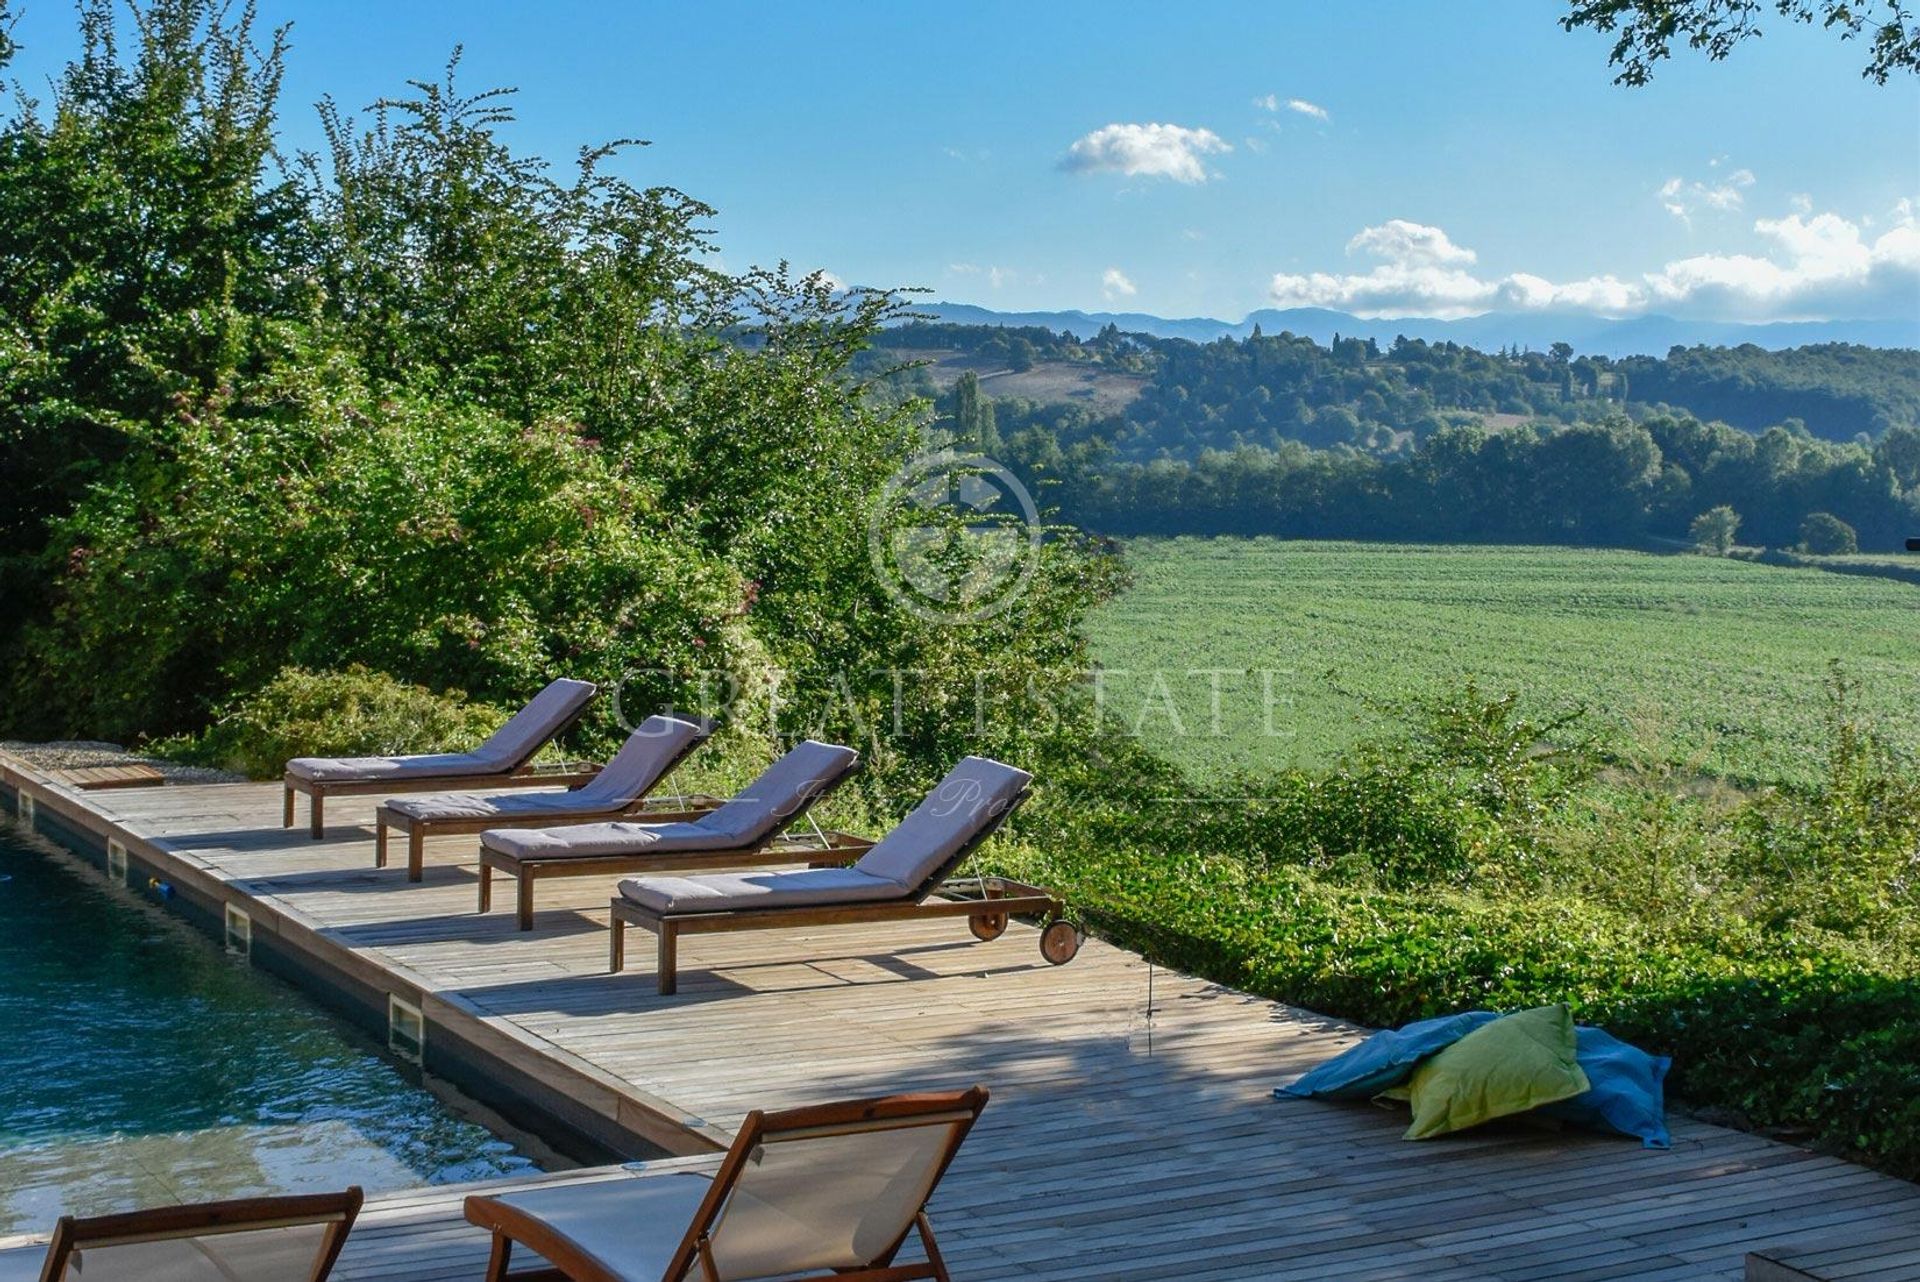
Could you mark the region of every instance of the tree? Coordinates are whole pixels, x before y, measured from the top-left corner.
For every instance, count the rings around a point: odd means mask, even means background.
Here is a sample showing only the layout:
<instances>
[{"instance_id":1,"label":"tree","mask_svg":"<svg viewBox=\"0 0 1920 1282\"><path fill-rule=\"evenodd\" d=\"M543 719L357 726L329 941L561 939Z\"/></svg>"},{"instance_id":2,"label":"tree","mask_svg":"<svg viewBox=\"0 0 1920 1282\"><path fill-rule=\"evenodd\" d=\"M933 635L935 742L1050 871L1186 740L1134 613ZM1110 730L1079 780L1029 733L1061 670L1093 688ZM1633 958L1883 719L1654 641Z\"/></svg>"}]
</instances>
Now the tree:
<instances>
[{"instance_id":1,"label":"tree","mask_svg":"<svg viewBox=\"0 0 1920 1282\"><path fill-rule=\"evenodd\" d=\"M1920 430L1903 426L1890 429L1877 444L1874 451L1876 461L1890 473L1902 492L1920 489Z\"/></svg>"},{"instance_id":2,"label":"tree","mask_svg":"<svg viewBox=\"0 0 1920 1282\"><path fill-rule=\"evenodd\" d=\"M1575 350L1572 344L1562 341L1557 341L1550 345L1549 354L1552 361L1556 364L1564 366L1571 360Z\"/></svg>"},{"instance_id":3,"label":"tree","mask_svg":"<svg viewBox=\"0 0 1920 1282\"><path fill-rule=\"evenodd\" d=\"M1671 44L1677 37L1715 61L1725 59L1740 42L1761 34L1761 21L1769 7L1784 20L1838 30L1842 40L1868 35L1869 58L1862 76L1883 85L1897 72L1920 73L1920 25L1909 26L1911 16L1898 0L1571 0L1569 13L1560 21L1568 31L1583 27L1617 35L1608 62L1620 70L1614 83L1638 87L1650 82L1655 64L1669 57Z\"/></svg>"},{"instance_id":4,"label":"tree","mask_svg":"<svg viewBox=\"0 0 1920 1282\"><path fill-rule=\"evenodd\" d=\"M971 371L965 371L955 383L952 396L954 436L957 444L991 456L999 450L1001 442L996 426L996 415L992 400L981 395L977 376Z\"/></svg>"},{"instance_id":5,"label":"tree","mask_svg":"<svg viewBox=\"0 0 1920 1282\"><path fill-rule=\"evenodd\" d=\"M1732 549L1741 518L1730 506L1722 504L1702 513L1693 520L1689 528L1689 536L1696 547L1711 554L1724 556Z\"/></svg>"},{"instance_id":6,"label":"tree","mask_svg":"<svg viewBox=\"0 0 1920 1282\"><path fill-rule=\"evenodd\" d=\"M1849 555L1858 551L1858 542L1855 530L1845 522L1828 512L1815 512L1808 515L1800 526L1800 550L1816 555Z\"/></svg>"},{"instance_id":7,"label":"tree","mask_svg":"<svg viewBox=\"0 0 1920 1282\"><path fill-rule=\"evenodd\" d=\"M921 618L873 563L873 520L889 480L920 447L924 402L877 398L854 361L900 310L897 297L768 268L730 276L711 267L707 206L668 187L638 187L609 172L610 147L585 147L574 165L551 167L506 145L507 93L462 94L450 74L376 107L363 127L323 108L327 149L286 179L274 159L273 110L285 49L238 0L88 0L81 60L67 71L48 119L23 100L0 123L0 476L47 476L43 487L0 486L0 734L126 738L199 731L215 709L271 683L285 667L366 667L402 681L511 704L559 672L621 685L579 729L583 751L614 741L619 717L666 704L711 708L729 684L742 732L867 740L891 722L882 787L902 796L966 750L1032 759L1042 700L1070 688L1086 665L1077 612L1105 587L1107 563L1070 536L1044 541L1022 595L1004 614L961 627ZM986 671L1006 682L984 744L960 707ZM914 696L896 707L892 669L914 672ZM991 402L978 397L974 428L985 436Z\"/></svg>"}]
</instances>

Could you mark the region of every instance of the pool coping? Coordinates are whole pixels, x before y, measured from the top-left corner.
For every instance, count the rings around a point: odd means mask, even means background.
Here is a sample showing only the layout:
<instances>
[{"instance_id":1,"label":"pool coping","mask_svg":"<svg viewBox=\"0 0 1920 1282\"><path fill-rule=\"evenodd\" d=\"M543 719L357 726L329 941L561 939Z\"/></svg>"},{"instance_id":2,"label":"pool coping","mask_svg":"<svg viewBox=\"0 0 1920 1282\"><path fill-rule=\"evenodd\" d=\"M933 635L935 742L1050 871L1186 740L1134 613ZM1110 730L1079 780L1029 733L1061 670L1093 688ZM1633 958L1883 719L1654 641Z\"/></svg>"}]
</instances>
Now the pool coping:
<instances>
[{"instance_id":1,"label":"pool coping","mask_svg":"<svg viewBox=\"0 0 1920 1282\"><path fill-rule=\"evenodd\" d=\"M86 796L19 758L0 750L0 798L17 817L23 795L33 803L32 829L106 874L108 842L118 843L126 853L128 886L137 885L136 871L171 886L171 894L146 898L219 937L228 905L245 912L251 922L250 960L385 1041L391 998L417 1007L427 1024L420 1067L501 1114L562 1152L594 1160L699 1156L723 1151L731 1133L593 1065L453 992L442 990L377 947L352 947L278 896L256 893L247 880L232 878L190 854L166 849L119 824L98 808L106 798Z\"/></svg>"}]
</instances>

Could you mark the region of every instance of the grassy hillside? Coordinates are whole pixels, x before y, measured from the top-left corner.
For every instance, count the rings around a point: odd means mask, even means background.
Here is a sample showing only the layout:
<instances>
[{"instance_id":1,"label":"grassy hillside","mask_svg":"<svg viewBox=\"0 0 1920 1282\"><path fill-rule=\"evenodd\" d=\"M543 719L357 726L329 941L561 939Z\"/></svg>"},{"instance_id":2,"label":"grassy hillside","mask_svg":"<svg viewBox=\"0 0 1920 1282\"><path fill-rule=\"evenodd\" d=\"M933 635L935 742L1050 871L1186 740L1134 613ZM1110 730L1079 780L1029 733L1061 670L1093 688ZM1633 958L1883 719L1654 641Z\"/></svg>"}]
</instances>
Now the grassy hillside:
<instances>
[{"instance_id":1,"label":"grassy hillside","mask_svg":"<svg viewBox=\"0 0 1920 1282\"><path fill-rule=\"evenodd\" d=\"M1092 620L1095 653L1105 667L1106 712L1182 763L1212 774L1228 768L1323 764L1378 723L1362 696L1392 699L1468 673L1541 699L1588 703L1618 742L1740 782L1809 781L1821 735L1819 684L1832 658L1861 681L1868 709L1902 748L1920 748L1920 588L1888 580L1695 556L1568 548L1395 545L1224 539L1136 540L1126 546L1135 584ZM1196 671L1231 669L1217 679L1219 716L1213 717L1213 678Z\"/></svg>"},{"instance_id":2,"label":"grassy hillside","mask_svg":"<svg viewBox=\"0 0 1920 1282\"><path fill-rule=\"evenodd\" d=\"M1092 364L1064 361L1038 361L1023 369L1015 369L993 355L930 349L908 349L888 353L902 362L922 362L932 390L945 394L968 371L978 376L982 393L997 400L1025 400L1044 405L1083 405L1096 415L1120 414L1137 399L1147 383L1147 377Z\"/></svg>"}]
</instances>

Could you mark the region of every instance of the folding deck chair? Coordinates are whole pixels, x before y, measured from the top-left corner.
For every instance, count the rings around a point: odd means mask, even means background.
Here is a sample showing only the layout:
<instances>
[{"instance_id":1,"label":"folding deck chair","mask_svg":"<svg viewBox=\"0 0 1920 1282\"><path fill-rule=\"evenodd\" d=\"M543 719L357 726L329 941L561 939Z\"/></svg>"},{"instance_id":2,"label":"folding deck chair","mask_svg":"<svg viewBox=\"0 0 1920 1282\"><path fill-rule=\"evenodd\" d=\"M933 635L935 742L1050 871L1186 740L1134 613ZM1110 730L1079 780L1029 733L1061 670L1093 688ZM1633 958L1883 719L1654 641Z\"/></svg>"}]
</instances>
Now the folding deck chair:
<instances>
[{"instance_id":1,"label":"folding deck chair","mask_svg":"<svg viewBox=\"0 0 1920 1282\"><path fill-rule=\"evenodd\" d=\"M569 791L488 795L456 793L424 798L404 798L382 803L377 812L376 867L388 864L388 830L408 835L408 881L422 881L425 840L431 835L474 834L495 828L533 828L639 816L652 823L692 820L721 804L716 798L698 796L649 801L647 795L711 734L712 725L655 714L635 729L617 754L588 782Z\"/></svg>"},{"instance_id":2,"label":"folding deck chair","mask_svg":"<svg viewBox=\"0 0 1920 1282\"><path fill-rule=\"evenodd\" d=\"M466 1218L494 1234L486 1282L561 1277L576 1282L737 1282L798 1276L832 1278L836 1282L909 1282L916 1279L950 1282L926 1210L931 1195L987 1102L988 1091L979 1085L966 1091L889 1097L748 1115L714 1176L681 1172L466 1198ZM543 1257L553 1268L509 1274L510 1257L516 1243ZM901 1249L916 1229L926 1261L895 1264Z\"/></svg>"},{"instance_id":3,"label":"folding deck chair","mask_svg":"<svg viewBox=\"0 0 1920 1282\"><path fill-rule=\"evenodd\" d=\"M850 748L807 740L790 750L733 798L708 813L684 822L609 822L526 831L498 829L482 832L479 859L479 912L491 910L493 873L498 872L516 878L518 928L532 930L534 883L542 878L693 869L720 869L800 863L847 863L865 853L873 843L847 834L816 829L812 840L777 839L779 833L855 772L859 755Z\"/></svg>"},{"instance_id":4,"label":"folding deck chair","mask_svg":"<svg viewBox=\"0 0 1920 1282\"><path fill-rule=\"evenodd\" d=\"M204 1204L171 1206L87 1218L63 1217L58 1221L39 1274L40 1282L323 1282L330 1273L363 1202L361 1189L353 1186L340 1193L252 1198Z\"/></svg>"},{"instance_id":5,"label":"folding deck chair","mask_svg":"<svg viewBox=\"0 0 1920 1282\"><path fill-rule=\"evenodd\" d=\"M323 805L328 796L434 791L461 784L495 787L575 785L589 781L597 771L539 771L530 764L541 748L577 722L598 689L592 683L562 678L553 682L472 752L398 756L343 758L314 757L289 759L283 777L283 827L294 826L296 792L309 796L311 837L324 836Z\"/></svg>"},{"instance_id":6,"label":"folding deck chair","mask_svg":"<svg viewBox=\"0 0 1920 1282\"><path fill-rule=\"evenodd\" d=\"M664 995L676 991L677 941L679 935L804 926L824 926L964 916L977 940L993 940L1005 931L1011 914L1045 914L1039 945L1044 959L1057 966L1074 958L1082 941L1077 927L1064 919L1064 904L1043 888L993 876L977 879L978 897L933 898L972 851L989 837L1028 794L1030 774L983 757L965 757L912 813L850 867L626 879L611 904L610 969L617 974L624 966L624 929L629 924L652 932L657 939L659 992Z\"/></svg>"}]
</instances>

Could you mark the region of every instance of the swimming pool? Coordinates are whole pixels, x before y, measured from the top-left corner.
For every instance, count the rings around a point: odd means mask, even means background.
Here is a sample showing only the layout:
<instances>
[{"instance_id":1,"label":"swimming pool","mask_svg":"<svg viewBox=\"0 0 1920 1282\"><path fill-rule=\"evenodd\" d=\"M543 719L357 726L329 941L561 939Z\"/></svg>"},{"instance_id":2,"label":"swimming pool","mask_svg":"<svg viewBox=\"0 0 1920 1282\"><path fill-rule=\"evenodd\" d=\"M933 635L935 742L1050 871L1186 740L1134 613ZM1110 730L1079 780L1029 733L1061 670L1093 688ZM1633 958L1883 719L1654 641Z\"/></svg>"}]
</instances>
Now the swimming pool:
<instances>
[{"instance_id":1,"label":"swimming pool","mask_svg":"<svg viewBox=\"0 0 1920 1282\"><path fill-rule=\"evenodd\" d=\"M47 1230L61 1212L91 1214L170 1202L362 1185L369 1190L502 1176L534 1170L533 1160L411 1079L358 1030L316 1008L287 985L249 966L183 922L102 879L63 850L0 817L0 1233Z\"/></svg>"}]
</instances>

